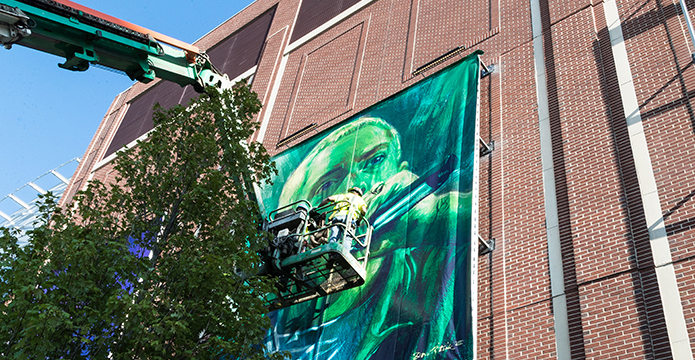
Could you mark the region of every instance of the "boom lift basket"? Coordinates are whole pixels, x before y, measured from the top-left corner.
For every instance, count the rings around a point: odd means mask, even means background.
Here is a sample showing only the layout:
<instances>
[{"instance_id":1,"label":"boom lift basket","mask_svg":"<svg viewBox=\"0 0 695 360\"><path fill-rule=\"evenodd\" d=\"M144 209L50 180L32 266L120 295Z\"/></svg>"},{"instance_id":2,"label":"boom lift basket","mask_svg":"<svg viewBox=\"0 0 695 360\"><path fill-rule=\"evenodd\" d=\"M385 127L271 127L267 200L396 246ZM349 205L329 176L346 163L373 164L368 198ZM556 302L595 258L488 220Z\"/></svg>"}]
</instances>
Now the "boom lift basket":
<instances>
[{"instance_id":1,"label":"boom lift basket","mask_svg":"<svg viewBox=\"0 0 695 360\"><path fill-rule=\"evenodd\" d=\"M266 264L260 274L269 274L277 277L276 288L278 294L267 294L264 299L270 311L360 286L366 282L366 269L373 228L365 218L353 227L354 222L350 215L345 222L331 221L337 206L332 204L313 209L308 201L303 200L282 207L271 212L264 221L264 229L269 235L269 245L263 255ZM339 234L336 242L328 242L328 235L331 229Z\"/></svg>"}]
</instances>

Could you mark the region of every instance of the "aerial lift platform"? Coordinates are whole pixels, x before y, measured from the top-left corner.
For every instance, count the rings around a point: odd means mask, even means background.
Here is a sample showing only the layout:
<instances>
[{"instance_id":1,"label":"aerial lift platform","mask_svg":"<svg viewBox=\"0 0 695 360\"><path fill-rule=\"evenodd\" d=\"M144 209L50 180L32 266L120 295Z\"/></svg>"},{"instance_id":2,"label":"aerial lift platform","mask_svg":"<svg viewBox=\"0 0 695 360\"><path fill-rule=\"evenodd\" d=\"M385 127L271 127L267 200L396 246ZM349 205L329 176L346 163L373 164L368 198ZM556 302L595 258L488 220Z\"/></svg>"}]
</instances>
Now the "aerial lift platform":
<instances>
[{"instance_id":1,"label":"aerial lift platform","mask_svg":"<svg viewBox=\"0 0 695 360\"><path fill-rule=\"evenodd\" d=\"M265 298L268 308L274 310L359 286L366 282L366 271L373 228L365 218L357 224L351 217L354 211L350 211L346 222L336 222L331 220L333 214L339 210L340 202L313 208L309 202L302 200L271 211L264 221L264 229L270 237L268 247L263 254L265 264L259 275L269 274L277 277L276 288L277 294L267 294ZM328 242L331 227L334 231L341 230L336 242ZM345 206L353 206L346 202Z\"/></svg>"}]
</instances>

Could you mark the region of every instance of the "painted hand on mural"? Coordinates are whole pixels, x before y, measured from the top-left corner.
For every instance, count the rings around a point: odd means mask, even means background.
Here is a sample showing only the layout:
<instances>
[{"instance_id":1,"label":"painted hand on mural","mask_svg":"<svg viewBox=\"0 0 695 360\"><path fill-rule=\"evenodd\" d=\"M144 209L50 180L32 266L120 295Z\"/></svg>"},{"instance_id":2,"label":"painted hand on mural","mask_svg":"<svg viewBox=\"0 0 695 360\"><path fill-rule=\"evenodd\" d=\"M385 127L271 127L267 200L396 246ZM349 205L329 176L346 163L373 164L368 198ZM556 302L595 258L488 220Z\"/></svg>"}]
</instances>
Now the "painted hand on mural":
<instances>
[{"instance_id":1,"label":"painted hand on mural","mask_svg":"<svg viewBox=\"0 0 695 360\"><path fill-rule=\"evenodd\" d=\"M366 322L364 331L370 335L364 337L358 349L358 359L368 359L391 337L411 333L413 339L423 340L422 324L430 324L430 329L424 340L428 344L452 342L451 333L447 327L452 325L454 307L441 305L454 302L454 289L432 285L445 283L453 271L442 271L452 260L456 251L456 239L445 235L451 233L453 224L459 216L470 216L470 193L460 193L447 186L426 196L401 216L375 230L374 238L379 240L372 244L372 256L366 272L371 275L364 286L358 289L349 290L338 296L333 304L326 309L327 319L338 318L344 313L368 303L371 318ZM387 203L418 178L408 171L402 171L385 183L383 192L371 199L370 206L378 207L383 203Z\"/></svg>"}]
</instances>

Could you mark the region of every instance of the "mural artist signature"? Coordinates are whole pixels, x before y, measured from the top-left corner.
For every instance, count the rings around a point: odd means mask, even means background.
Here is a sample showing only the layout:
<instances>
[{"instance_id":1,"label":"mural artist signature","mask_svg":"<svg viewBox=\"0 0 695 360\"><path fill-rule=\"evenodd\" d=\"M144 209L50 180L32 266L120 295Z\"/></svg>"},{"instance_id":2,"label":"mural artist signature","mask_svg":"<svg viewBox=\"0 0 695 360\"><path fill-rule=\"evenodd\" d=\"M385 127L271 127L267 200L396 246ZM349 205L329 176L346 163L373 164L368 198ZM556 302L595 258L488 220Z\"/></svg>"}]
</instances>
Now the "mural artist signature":
<instances>
[{"instance_id":1,"label":"mural artist signature","mask_svg":"<svg viewBox=\"0 0 695 360\"><path fill-rule=\"evenodd\" d=\"M466 342L463 340L459 340L454 343L443 344L438 346L434 347L427 352L415 352L412 359L414 360L423 359L427 357L449 351L453 350L458 347L464 344Z\"/></svg>"}]
</instances>

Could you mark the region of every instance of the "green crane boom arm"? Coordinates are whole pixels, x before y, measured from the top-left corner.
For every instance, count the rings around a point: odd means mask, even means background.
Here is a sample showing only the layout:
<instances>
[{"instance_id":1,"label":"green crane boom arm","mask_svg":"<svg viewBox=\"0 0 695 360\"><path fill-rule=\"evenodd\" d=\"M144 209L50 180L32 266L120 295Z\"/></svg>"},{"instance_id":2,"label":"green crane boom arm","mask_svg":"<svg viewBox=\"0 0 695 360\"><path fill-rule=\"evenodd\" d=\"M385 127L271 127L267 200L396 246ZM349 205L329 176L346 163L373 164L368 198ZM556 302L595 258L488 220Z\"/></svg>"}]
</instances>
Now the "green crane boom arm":
<instances>
[{"instance_id":1,"label":"green crane boom arm","mask_svg":"<svg viewBox=\"0 0 695 360\"><path fill-rule=\"evenodd\" d=\"M174 82L182 86L193 85L196 91L202 92L207 85L226 89L232 85L227 76L221 73L211 64L207 55L194 46L107 15L67 0L0 0L0 44L8 49L17 44L66 58L59 66L65 69L76 71L86 71L90 64L96 64L124 72L132 79L147 83L157 78Z\"/></svg>"}]
</instances>

